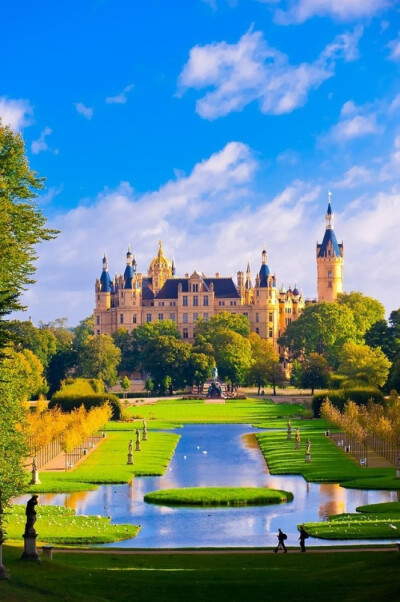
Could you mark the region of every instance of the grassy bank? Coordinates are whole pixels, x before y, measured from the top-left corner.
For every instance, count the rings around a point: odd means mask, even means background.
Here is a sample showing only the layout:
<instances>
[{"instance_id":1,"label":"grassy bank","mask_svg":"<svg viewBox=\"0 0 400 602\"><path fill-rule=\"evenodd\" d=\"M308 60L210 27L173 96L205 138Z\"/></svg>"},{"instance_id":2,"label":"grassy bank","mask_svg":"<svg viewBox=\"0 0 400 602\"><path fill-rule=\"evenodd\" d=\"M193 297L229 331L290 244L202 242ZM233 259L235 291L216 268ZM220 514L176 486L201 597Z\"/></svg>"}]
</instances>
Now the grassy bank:
<instances>
[{"instance_id":1,"label":"grassy bank","mask_svg":"<svg viewBox=\"0 0 400 602\"><path fill-rule=\"evenodd\" d=\"M145 502L168 505L226 506L262 505L267 504L276 504L291 501L294 495L290 492L263 488L237 487L193 487L191 488L171 489L161 490L149 493L144 496Z\"/></svg>"},{"instance_id":2,"label":"grassy bank","mask_svg":"<svg viewBox=\"0 0 400 602\"><path fill-rule=\"evenodd\" d=\"M293 431L291 440L287 440L286 432L273 432L256 434L261 450L267 462L271 474L301 474L306 480L316 482L339 482L344 486L368 489L400 489L400 479L395 479L395 468L369 468L358 465L343 449L338 447L318 428L312 428L313 421L304 421L300 429L301 437L301 449L295 450L295 440ZM311 440L311 463L305 463L306 438Z\"/></svg>"},{"instance_id":3,"label":"grassy bank","mask_svg":"<svg viewBox=\"0 0 400 602\"><path fill-rule=\"evenodd\" d=\"M33 565L19 562L21 550L5 548L4 559L12 578L0 586L0 599L9 602L43 602L51 599L74 602L80 601L152 601L203 601L209 598L220 601L238 602L244 600L269 598L295 600L335 602L339 599L345 602L375 602L386 598L394 601L400 593L400 555L396 552L377 552L319 553L275 555L270 550L263 554L180 554L120 555L111 553L102 555L57 553L53 562L45 562L41 565Z\"/></svg>"},{"instance_id":4,"label":"grassy bank","mask_svg":"<svg viewBox=\"0 0 400 602\"><path fill-rule=\"evenodd\" d=\"M316 523L306 523L305 529L311 536L329 539L400 539L400 502L389 502L387 503L375 504L357 507L357 514L343 514L331 516L328 521Z\"/></svg>"},{"instance_id":5,"label":"grassy bank","mask_svg":"<svg viewBox=\"0 0 400 602\"><path fill-rule=\"evenodd\" d=\"M38 534L38 542L62 545L89 545L105 543L111 543L135 537L140 528L139 526L125 524L119 525L112 525L109 518L96 516L77 516L73 509L57 506L39 506L37 510L37 520L35 527ZM15 505L7 516L6 530L7 534L7 540L16 540L20 542L26 520L25 511L25 506Z\"/></svg>"},{"instance_id":6,"label":"grassy bank","mask_svg":"<svg viewBox=\"0 0 400 602\"><path fill-rule=\"evenodd\" d=\"M166 422L170 424L193 423L248 423L253 424L264 423L268 420L283 417L290 417L300 415L304 412L304 408L300 405L282 403L278 405L269 400L249 398L244 400L228 400L224 403L206 403L202 400L179 400L175 399L161 400L153 405L149 405L130 407L125 411L133 417L138 417L147 421L150 428L152 421Z\"/></svg>"},{"instance_id":7,"label":"grassy bank","mask_svg":"<svg viewBox=\"0 0 400 602\"><path fill-rule=\"evenodd\" d=\"M57 492L82 491L85 483L91 485L86 489L92 489L95 484L108 484L129 483L135 475L144 475L157 476L163 474L173 454L179 439L178 435L171 433L164 433L152 432L148 434L148 441L141 441L141 451L133 453L134 465L127 465L128 444L130 439L136 440L134 429L131 424L131 430L118 430L107 432L107 436L100 446L86 458L84 462L75 469L67 472L40 472L41 485L30 486L29 492Z\"/></svg>"}]
</instances>

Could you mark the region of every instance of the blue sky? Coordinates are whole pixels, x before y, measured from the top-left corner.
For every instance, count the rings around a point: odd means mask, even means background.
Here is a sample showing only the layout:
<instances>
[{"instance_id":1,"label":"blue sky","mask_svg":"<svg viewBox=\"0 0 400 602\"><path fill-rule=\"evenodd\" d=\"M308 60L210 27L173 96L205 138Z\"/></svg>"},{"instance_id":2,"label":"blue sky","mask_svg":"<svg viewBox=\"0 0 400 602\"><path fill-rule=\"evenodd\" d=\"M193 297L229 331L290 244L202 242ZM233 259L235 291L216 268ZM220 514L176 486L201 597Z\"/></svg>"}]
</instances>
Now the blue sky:
<instances>
[{"instance_id":1,"label":"blue sky","mask_svg":"<svg viewBox=\"0 0 400 602\"><path fill-rule=\"evenodd\" d=\"M51 225L63 231L57 240L41 245L36 284L24 296L34 323L67 315L72 326L92 312L94 281L100 274L103 251L107 252L111 274L123 272L128 243L136 253L139 270L145 272L161 237L167 256L175 257L178 275L195 270L234 276L250 259L254 274L259 267L261 249L266 242L270 267L280 283L297 285L309 299L316 296L315 244L322 239L328 190L332 191L337 236L345 244L345 290L360 290L383 301L388 312L399 306L400 140L400 2L393 0L148 0L144 2L95 0L63 3L40 1L8 3L2 8L3 28L0 45L3 60L0 84L0 116L25 138L31 166L46 178L47 189L37 200Z\"/></svg>"}]
</instances>

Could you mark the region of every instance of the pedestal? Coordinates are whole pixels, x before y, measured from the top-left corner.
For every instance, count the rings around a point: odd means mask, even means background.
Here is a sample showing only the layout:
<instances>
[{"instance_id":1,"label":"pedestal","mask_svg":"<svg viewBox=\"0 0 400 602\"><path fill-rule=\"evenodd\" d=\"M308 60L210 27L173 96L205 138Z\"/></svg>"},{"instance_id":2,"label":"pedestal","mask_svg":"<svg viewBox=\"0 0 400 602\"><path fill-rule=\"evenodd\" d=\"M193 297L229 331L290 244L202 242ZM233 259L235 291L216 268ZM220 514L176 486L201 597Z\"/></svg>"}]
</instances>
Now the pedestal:
<instances>
[{"instance_id":1,"label":"pedestal","mask_svg":"<svg viewBox=\"0 0 400 602\"><path fill-rule=\"evenodd\" d=\"M136 451L141 451L140 441L136 441Z\"/></svg>"},{"instance_id":2,"label":"pedestal","mask_svg":"<svg viewBox=\"0 0 400 602\"><path fill-rule=\"evenodd\" d=\"M133 455L132 453L128 453L127 464L129 465L133 465L134 463L133 459Z\"/></svg>"},{"instance_id":3,"label":"pedestal","mask_svg":"<svg viewBox=\"0 0 400 602\"><path fill-rule=\"evenodd\" d=\"M40 562L39 557L37 553L36 546L36 542L37 534L31 535L23 534L24 542L24 551L20 558L23 560Z\"/></svg>"},{"instance_id":4,"label":"pedestal","mask_svg":"<svg viewBox=\"0 0 400 602\"><path fill-rule=\"evenodd\" d=\"M298 441L296 441L295 449L298 450L300 449L300 442Z\"/></svg>"},{"instance_id":5,"label":"pedestal","mask_svg":"<svg viewBox=\"0 0 400 602\"><path fill-rule=\"evenodd\" d=\"M305 456L305 461L306 463L310 463L311 461L311 455L310 453L306 453Z\"/></svg>"},{"instance_id":6,"label":"pedestal","mask_svg":"<svg viewBox=\"0 0 400 602\"><path fill-rule=\"evenodd\" d=\"M32 475L30 483L32 485L41 484L39 477L39 473L38 470L32 470Z\"/></svg>"},{"instance_id":7,"label":"pedestal","mask_svg":"<svg viewBox=\"0 0 400 602\"><path fill-rule=\"evenodd\" d=\"M9 577L9 575L6 569L2 563L2 544L0 544L0 579L8 579Z\"/></svg>"},{"instance_id":8,"label":"pedestal","mask_svg":"<svg viewBox=\"0 0 400 602\"><path fill-rule=\"evenodd\" d=\"M147 431L143 430L142 437L142 441L147 441Z\"/></svg>"},{"instance_id":9,"label":"pedestal","mask_svg":"<svg viewBox=\"0 0 400 602\"><path fill-rule=\"evenodd\" d=\"M287 434L287 440L291 440L291 432L288 431Z\"/></svg>"}]
</instances>

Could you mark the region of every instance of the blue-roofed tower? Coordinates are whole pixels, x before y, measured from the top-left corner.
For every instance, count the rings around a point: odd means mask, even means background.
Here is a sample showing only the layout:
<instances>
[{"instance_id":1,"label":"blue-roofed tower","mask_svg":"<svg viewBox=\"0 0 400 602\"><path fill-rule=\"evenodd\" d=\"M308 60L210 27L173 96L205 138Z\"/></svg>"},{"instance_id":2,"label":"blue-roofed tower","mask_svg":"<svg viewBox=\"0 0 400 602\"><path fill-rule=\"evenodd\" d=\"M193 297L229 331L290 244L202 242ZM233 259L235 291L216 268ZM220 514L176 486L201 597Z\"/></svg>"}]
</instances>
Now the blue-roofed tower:
<instances>
[{"instance_id":1,"label":"blue-roofed tower","mask_svg":"<svg viewBox=\"0 0 400 602\"><path fill-rule=\"evenodd\" d=\"M126 267L124 273L124 289L133 289L133 280L135 273L135 267L133 263L133 256L131 251L130 244L128 247L128 251L126 255Z\"/></svg>"},{"instance_id":2,"label":"blue-roofed tower","mask_svg":"<svg viewBox=\"0 0 400 602\"><path fill-rule=\"evenodd\" d=\"M326 224L325 233L321 244L317 243L316 249L318 302L335 302L339 293L343 292L343 266L344 252L343 243L338 244L334 229L334 215L331 204L331 194L329 191L328 196L328 208L325 216Z\"/></svg>"},{"instance_id":3,"label":"blue-roofed tower","mask_svg":"<svg viewBox=\"0 0 400 602\"><path fill-rule=\"evenodd\" d=\"M101 276L96 281L95 287L96 301L96 306L94 314L95 316L95 322L97 326L101 326L101 317L102 313L110 309L111 305L111 298L113 290L113 282L108 271L108 261L105 253L102 261L103 267ZM100 329L96 329L96 334L100 334Z\"/></svg>"}]
</instances>

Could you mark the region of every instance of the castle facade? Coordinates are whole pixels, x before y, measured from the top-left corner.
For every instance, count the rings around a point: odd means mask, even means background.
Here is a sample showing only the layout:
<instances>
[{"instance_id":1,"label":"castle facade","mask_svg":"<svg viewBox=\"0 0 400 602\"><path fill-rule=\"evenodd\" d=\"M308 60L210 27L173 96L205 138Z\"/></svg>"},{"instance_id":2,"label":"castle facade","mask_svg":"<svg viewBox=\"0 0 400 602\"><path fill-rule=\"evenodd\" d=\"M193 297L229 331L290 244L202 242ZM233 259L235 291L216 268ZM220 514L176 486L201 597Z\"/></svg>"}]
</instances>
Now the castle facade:
<instances>
[{"instance_id":1,"label":"castle facade","mask_svg":"<svg viewBox=\"0 0 400 602\"><path fill-rule=\"evenodd\" d=\"M276 275L271 273L265 247L261 254L261 265L253 280L249 262L245 272L239 270L236 282L230 277L224 277L217 273L212 277L196 271L183 277L177 277L174 263L165 256L160 240L157 254L151 262L146 275L138 272L136 260L129 247L126 256L126 267L123 275L118 275L113 279L109 276L107 257L103 257L103 271L95 286L96 303L94 312L95 334L113 334L118 328L124 328L129 332L141 324L161 320L172 320L176 323L182 338L190 342L194 340L195 326L198 319L208 320L217 313L225 311L246 316L249 320L251 330L278 347L277 340L291 322L297 319L305 307L305 299L296 286L292 289L277 288ZM335 301L338 292L342 292L343 270L343 244L338 245L333 229L333 215L329 198L328 210L326 216L326 229L323 242L317 247L318 301Z\"/></svg>"}]
</instances>

